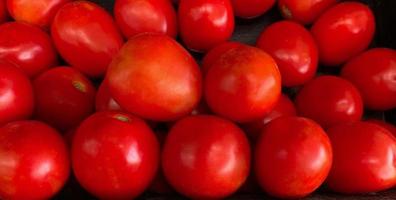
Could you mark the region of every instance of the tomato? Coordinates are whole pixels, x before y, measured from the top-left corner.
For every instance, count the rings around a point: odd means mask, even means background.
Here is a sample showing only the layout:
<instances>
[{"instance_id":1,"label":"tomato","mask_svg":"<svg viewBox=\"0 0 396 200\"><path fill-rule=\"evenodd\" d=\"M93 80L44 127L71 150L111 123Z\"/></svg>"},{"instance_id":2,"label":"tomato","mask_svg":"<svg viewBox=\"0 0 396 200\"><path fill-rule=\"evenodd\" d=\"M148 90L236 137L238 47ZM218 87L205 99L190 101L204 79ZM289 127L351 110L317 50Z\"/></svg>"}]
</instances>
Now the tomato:
<instances>
[{"instance_id":1,"label":"tomato","mask_svg":"<svg viewBox=\"0 0 396 200\"><path fill-rule=\"evenodd\" d=\"M96 95L95 105L96 111L121 111L123 110L117 102L112 97L109 90L108 85L106 82L107 81L105 81L101 83L101 84Z\"/></svg>"},{"instance_id":2,"label":"tomato","mask_svg":"<svg viewBox=\"0 0 396 200\"><path fill-rule=\"evenodd\" d=\"M241 45L226 52L218 59L211 66L205 77L205 84L204 89L206 101L213 112L219 115L238 122L247 122L258 119L263 116L269 113L276 104L281 93L281 79L279 71L275 62L268 54L257 48L245 45Z\"/></svg>"},{"instance_id":3,"label":"tomato","mask_svg":"<svg viewBox=\"0 0 396 200\"><path fill-rule=\"evenodd\" d=\"M294 22L288 21L281 21L273 24L266 28L261 34L257 42L257 46L262 49L273 57L277 63L282 76L282 85L288 87L302 85L314 77L317 70L318 62L318 50L314 40L310 32L300 25Z\"/></svg>"},{"instance_id":4,"label":"tomato","mask_svg":"<svg viewBox=\"0 0 396 200\"><path fill-rule=\"evenodd\" d=\"M114 13L116 21L121 30L125 37L129 38L137 34L145 32L150 32L161 33L166 34L172 37L176 37L177 33L177 19L176 12L172 4L169 0L116 0L114 7Z\"/></svg>"},{"instance_id":5,"label":"tomato","mask_svg":"<svg viewBox=\"0 0 396 200\"><path fill-rule=\"evenodd\" d=\"M276 1L277 0L231 0L233 7L234 12L236 16L243 18L253 18L261 15L265 13L273 7Z\"/></svg>"},{"instance_id":6,"label":"tomato","mask_svg":"<svg viewBox=\"0 0 396 200\"><path fill-rule=\"evenodd\" d=\"M289 99L289 97L284 94L282 94L279 99L275 106L271 111L270 113L259 119L243 124L243 127L245 131L246 129L246 133L252 141L256 141L264 128L266 124L267 124L273 120L279 118L279 117L292 116L297 116L296 109L293 102Z\"/></svg>"},{"instance_id":7,"label":"tomato","mask_svg":"<svg viewBox=\"0 0 396 200\"><path fill-rule=\"evenodd\" d=\"M111 16L103 9L99 6L93 3L85 1L74 1L76 2L71 2L62 7L56 15L53 23L51 27L51 33L55 44L62 57L72 66L89 76L94 77L99 77L103 76L114 55L119 51L123 43L122 37Z\"/></svg>"},{"instance_id":8,"label":"tomato","mask_svg":"<svg viewBox=\"0 0 396 200\"><path fill-rule=\"evenodd\" d=\"M205 52L218 45L228 40L232 35L234 28L234 17L232 7L230 0L181 0L179 4L178 15L178 19L181 37L185 45L191 50L201 52Z\"/></svg>"},{"instance_id":9,"label":"tomato","mask_svg":"<svg viewBox=\"0 0 396 200\"><path fill-rule=\"evenodd\" d=\"M6 22L8 20L9 16L6 3L6 0L0 0L0 24Z\"/></svg>"},{"instance_id":10,"label":"tomato","mask_svg":"<svg viewBox=\"0 0 396 200\"><path fill-rule=\"evenodd\" d=\"M13 63L20 67L29 77L34 77L47 69L56 65L57 63L57 55L49 35L40 29L36 27L27 24L15 22L9 22L0 26L0 59Z\"/></svg>"},{"instance_id":11,"label":"tomato","mask_svg":"<svg viewBox=\"0 0 396 200\"><path fill-rule=\"evenodd\" d=\"M356 57L347 63L342 70L341 75L350 81L358 88L362 95L366 107L373 110L388 110L396 107L396 51L391 49L381 48L376 48L367 51Z\"/></svg>"},{"instance_id":12,"label":"tomato","mask_svg":"<svg viewBox=\"0 0 396 200\"><path fill-rule=\"evenodd\" d=\"M208 71L211 65L221 56L226 52L229 50L239 46L242 43L236 42L225 42L221 44L216 46L206 53L202 60L202 72L205 76Z\"/></svg>"},{"instance_id":13,"label":"tomato","mask_svg":"<svg viewBox=\"0 0 396 200\"><path fill-rule=\"evenodd\" d=\"M295 199L305 197L317 189L325 180L330 170L332 163L332 150L329 138L320 126L314 122L308 119L296 117L282 117L272 121L266 126L259 139L256 146L255 157L255 171L258 182L265 191L272 196L279 198L291 198Z\"/></svg>"},{"instance_id":14,"label":"tomato","mask_svg":"<svg viewBox=\"0 0 396 200\"><path fill-rule=\"evenodd\" d=\"M355 2L343 2L332 7L322 14L313 25L311 31L318 45L320 62L325 65L332 66L336 66L342 64L363 51L368 47L374 35L375 27L375 20L372 12L369 7L361 3Z\"/></svg>"},{"instance_id":15,"label":"tomato","mask_svg":"<svg viewBox=\"0 0 396 200\"><path fill-rule=\"evenodd\" d=\"M392 133L393 136L396 137L396 126L387 122L380 120L372 119L367 120L365 121L368 122L381 126L381 127L386 129L387 130L391 133Z\"/></svg>"},{"instance_id":16,"label":"tomato","mask_svg":"<svg viewBox=\"0 0 396 200\"><path fill-rule=\"evenodd\" d=\"M32 84L28 78L21 70L17 69L14 65L3 62L0 62L0 125L13 121L18 120L27 119L32 115L34 107L34 100Z\"/></svg>"},{"instance_id":17,"label":"tomato","mask_svg":"<svg viewBox=\"0 0 396 200\"><path fill-rule=\"evenodd\" d=\"M77 130L72 143L72 162L74 173L79 183L88 191L92 194L101 199L132 199L138 196L149 186L155 175L159 164L159 144L154 134L144 121L134 116L117 112L108 112L99 112L91 116L84 121Z\"/></svg>"},{"instance_id":18,"label":"tomato","mask_svg":"<svg viewBox=\"0 0 396 200\"><path fill-rule=\"evenodd\" d=\"M388 189L396 185L396 167L395 163L396 151L396 139L392 137L390 132L385 129L371 123L365 122L356 122L349 124L343 124L329 129L328 133L333 146L334 160L332 168L327 181L328 187L332 190L340 193L353 194L375 192Z\"/></svg>"},{"instance_id":19,"label":"tomato","mask_svg":"<svg viewBox=\"0 0 396 200\"><path fill-rule=\"evenodd\" d=\"M69 158L67 148L60 134L47 125L37 121L14 121L0 128L0 196L1 199L49 199L57 193L63 186L68 179L70 168L69 163Z\"/></svg>"},{"instance_id":20,"label":"tomato","mask_svg":"<svg viewBox=\"0 0 396 200\"><path fill-rule=\"evenodd\" d=\"M58 10L65 4L72 0L41 0L37 1L27 0L6 0L7 4L10 14L16 21L23 22L34 25L44 28L49 28Z\"/></svg>"},{"instance_id":21,"label":"tomato","mask_svg":"<svg viewBox=\"0 0 396 200\"><path fill-rule=\"evenodd\" d=\"M363 102L359 92L351 83L344 79L334 76L320 76L305 85L298 93L296 97L296 107L299 115L313 119L325 128L341 123L359 121L363 114Z\"/></svg>"},{"instance_id":22,"label":"tomato","mask_svg":"<svg viewBox=\"0 0 396 200\"><path fill-rule=\"evenodd\" d=\"M36 107L35 112L36 118L48 123L53 126L62 131L66 131L79 125L79 123L87 117L94 111L95 89L91 82L83 75L75 69L68 67L57 67L43 73L35 79L33 83L36 101Z\"/></svg>"},{"instance_id":23,"label":"tomato","mask_svg":"<svg viewBox=\"0 0 396 200\"><path fill-rule=\"evenodd\" d=\"M165 176L174 189L187 197L194 199L217 199L224 198L232 194L242 185L249 173L250 163L250 148L247 139L242 130L232 123L218 117L206 115L192 116L184 118L176 123L171 130L166 138L162 154L162 166Z\"/></svg>"},{"instance_id":24,"label":"tomato","mask_svg":"<svg viewBox=\"0 0 396 200\"><path fill-rule=\"evenodd\" d=\"M187 51L173 39L165 35L155 34L144 34L132 38L127 42L113 61L110 66L106 78L109 85L110 92L115 100L127 111L138 115L146 119L158 121L172 121L189 114L198 103L201 97L201 75L198 66L195 61Z\"/></svg>"},{"instance_id":25,"label":"tomato","mask_svg":"<svg viewBox=\"0 0 396 200\"><path fill-rule=\"evenodd\" d=\"M279 9L283 17L287 19L295 21L304 25L307 25L312 23L324 12L338 2L338 0L303 0L305 1L297 0L279 0L278 3Z\"/></svg>"}]
</instances>

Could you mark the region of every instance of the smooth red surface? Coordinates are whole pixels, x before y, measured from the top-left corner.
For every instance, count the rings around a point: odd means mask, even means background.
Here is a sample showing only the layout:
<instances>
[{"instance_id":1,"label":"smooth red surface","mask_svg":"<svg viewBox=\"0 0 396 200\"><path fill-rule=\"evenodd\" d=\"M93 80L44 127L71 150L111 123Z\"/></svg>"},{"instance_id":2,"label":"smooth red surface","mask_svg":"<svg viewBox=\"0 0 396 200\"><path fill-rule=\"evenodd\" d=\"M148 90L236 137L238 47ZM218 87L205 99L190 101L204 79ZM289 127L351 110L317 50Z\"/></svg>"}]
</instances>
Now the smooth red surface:
<instances>
[{"instance_id":1,"label":"smooth red surface","mask_svg":"<svg viewBox=\"0 0 396 200\"><path fill-rule=\"evenodd\" d=\"M279 0L278 3L279 9L281 13L284 18L292 20L302 24L307 25L312 23L324 12L338 2L338 0Z\"/></svg>"},{"instance_id":2,"label":"smooth red surface","mask_svg":"<svg viewBox=\"0 0 396 200\"><path fill-rule=\"evenodd\" d=\"M362 95L366 108L374 110L386 110L396 108L396 51L391 49L381 48L376 48L367 51L356 57L347 63L341 71L342 76L350 81L358 88Z\"/></svg>"},{"instance_id":3,"label":"smooth red surface","mask_svg":"<svg viewBox=\"0 0 396 200\"><path fill-rule=\"evenodd\" d=\"M206 101L213 112L219 115L238 122L246 122L258 119L267 114L273 109L276 104L281 93L281 80L280 73L274 60L265 52L257 48L245 45L241 45L228 51L212 64L205 78L204 89Z\"/></svg>"},{"instance_id":4,"label":"smooth red surface","mask_svg":"<svg viewBox=\"0 0 396 200\"><path fill-rule=\"evenodd\" d=\"M8 11L7 9L6 0L0 0L0 23L3 23L7 21L9 17Z\"/></svg>"},{"instance_id":5,"label":"smooth red surface","mask_svg":"<svg viewBox=\"0 0 396 200\"><path fill-rule=\"evenodd\" d=\"M305 85L297 94L295 102L297 110L299 115L313 119L325 128L336 125L340 123L359 121L363 114L363 102L359 92L350 82L342 78L334 76L325 75L314 79Z\"/></svg>"},{"instance_id":6,"label":"smooth red surface","mask_svg":"<svg viewBox=\"0 0 396 200\"><path fill-rule=\"evenodd\" d=\"M86 1L74 1L76 2L71 2L62 7L56 15L51 28L51 35L58 50L61 55L70 65L91 77L100 77L104 75L113 57L119 50L124 42L110 14L106 12L103 8L93 3Z\"/></svg>"},{"instance_id":7,"label":"smooth red surface","mask_svg":"<svg viewBox=\"0 0 396 200\"><path fill-rule=\"evenodd\" d=\"M191 113L201 98L201 74L198 66L190 54L172 38L165 35L155 34L144 34L132 38L127 42L113 61L109 68L106 78L108 82L110 91L114 99L127 111L138 115L146 119L158 121L172 121Z\"/></svg>"},{"instance_id":8,"label":"smooth red surface","mask_svg":"<svg viewBox=\"0 0 396 200\"><path fill-rule=\"evenodd\" d=\"M62 131L66 131L79 125L79 123L87 117L94 111L95 95L95 89L90 80L85 77L85 76L76 70L70 67L57 67L43 73L33 81L36 103L35 114L36 118L48 123L54 127Z\"/></svg>"},{"instance_id":9,"label":"smooth red surface","mask_svg":"<svg viewBox=\"0 0 396 200\"><path fill-rule=\"evenodd\" d=\"M396 126L393 124L386 122L382 120L372 119L368 119L370 120L366 120L366 122L369 122L380 126L386 129L391 133L392 133L395 138L396 136Z\"/></svg>"},{"instance_id":10,"label":"smooth red surface","mask_svg":"<svg viewBox=\"0 0 396 200\"><path fill-rule=\"evenodd\" d=\"M155 175L159 164L159 144L154 134L144 121L134 116L117 112L98 112L87 119L80 125L73 140L72 147L72 161L74 173L79 183L88 191L92 194L102 199L132 199L138 196L149 186Z\"/></svg>"},{"instance_id":11,"label":"smooth red surface","mask_svg":"<svg viewBox=\"0 0 396 200\"><path fill-rule=\"evenodd\" d=\"M365 50L369 45L374 35L375 29L375 20L372 12L369 7L364 4L357 2L343 2L332 7L322 14L313 25L311 31L318 45L320 62L325 65L332 66L337 66L344 63L353 57Z\"/></svg>"},{"instance_id":12,"label":"smooth red surface","mask_svg":"<svg viewBox=\"0 0 396 200\"><path fill-rule=\"evenodd\" d=\"M349 194L357 194L373 192L389 189L395 186L396 182L396 167L395 163L396 153L396 140L389 131L376 125L366 122L356 122L351 124L343 124L332 128L327 131L332 143L334 156L333 165L327 181L328 187L335 192Z\"/></svg>"},{"instance_id":13,"label":"smooth red surface","mask_svg":"<svg viewBox=\"0 0 396 200\"><path fill-rule=\"evenodd\" d=\"M95 104L96 111L121 111L123 110L120 106L114 99L110 93L107 82L105 81L103 81L99 87L99 88L96 95Z\"/></svg>"},{"instance_id":14,"label":"smooth red surface","mask_svg":"<svg viewBox=\"0 0 396 200\"><path fill-rule=\"evenodd\" d=\"M242 44L238 42L234 42L230 41L231 42L225 42L216 46L206 53L202 60L201 71L202 69L202 74L205 75L208 71L211 65L218 59L226 52L229 50L239 46Z\"/></svg>"},{"instance_id":15,"label":"smooth red surface","mask_svg":"<svg viewBox=\"0 0 396 200\"><path fill-rule=\"evenodd\" d=\"M66 145L59 133L44 123L36 121L14 121L0 128L0 196L1 199L49 199L53 196L63 187L69 176L70 167L69 164L69 157Z\"/></svg>"},{"instance_id":16,"label":"smooth red surface","mask_svg":"<svg viewBox=\"0 0 396 200\"><path fill-rule=\"evenodd\" d=\"M295 117L283 117L272 121L266 127L262 133L256 146L255 157L255 171L258 182L265 191L272 196L280 198L284 198L295 199L304 197L315 191L325 180L330 170L332 163L332 150L329 138L320 126L311 120L305 118Z\"/></svg>"},{"instance_id":17,"label":"smooth red surface","mask_svg":"<svg viewBox=\"0 0 396 200\"><path fill-rule=\"evenodd\" d=\"M0 26L0 59L13 63L20 67L28 76L32 77L36 76L51 67L55 66L57 63L57 53L49 35L41 29L27 24L16 22L9 22Z\"/></svg>"},{"instance_id":18,"label":"smooth red surface","mask_svg":"<svg viewBox=\"0 0 396 200\"><path fill-rule=\"evenodd\" d=\"M0 62L0 125L13 121L18 120L27 119L32 115L34 107L34 99L33 88L31 83L29 79L21 70L17 69L14 65L2 62Z\"/></svg>"},{"instance_id":19,"label":"smooth red surface","mask_svg":"<svg viewBox=\"0 0 396 200\"><path fill-rule=\"evenodd\" d=\"M230 0L181 0L179 4L178 13L178 20L181 38L186 46L193 51L206 52L216 46L226 41L231 37L234 30L234 17L232 7Z\"/></svg>"},{"instance_id":20,"label":"smooth red surface","mask_svg":"<svg viewBox=\"0 0 396 200\"><path fill-rule=\"evenodd\" d=\"M65 4L73 0L32 0L3 0L7 1L7 5L10 15L17 21L26 23L44 28L49 28L58 10Z\"/></svg>"},{"instance_id":21,"label":"smooth red surface","mask_svg":"<svg viewBox=\"0 0 396 200\"><path fill-rule=\"evenodd\" d=\"M231 0L233 7L234 15L243 18L253 18L261 15L265 13L273 7L276 1L277 0Z\"/></svg>"},{"instance_id":22,"label":"smooth red surface","mask_svg":"<svg viewBox=\"0 0 396 200\"><path fill-rule=\"evenodd\" d=\"M162 154L162 165L166 178L175 190L189 198L196 199L219 199L224 198L232 194L241 186L248 176L250 167L250 149L248 141L242 130L232 123L218 117L205 115L187 117L177 122L170 131L165 142Z\"/></svg>"},{"instance_id":23,"label":"smooth red surface","mask_svg":"<svg viewBox=\"0 0 396 200\"><path fill-rule=\"evenodd\" d=\"M115 19L121 31L125 37L129 38L137 34L146 32L163 33L175 38L177 34L177 19L176 12L170 0L116 0L114 7L114 13Z\"/></svg>"},{"instance_id":24,"label":"smooth red surface","mask_svg":"<svg viewBox=\"0 0 396 200\"><path fill-rule=\"evenodd\" d=\"M301 25L291 21L281 21L275 23L264 29L257 41L257 46L272 56L275 60L278 66L282 76L282 85L288 87L301 85L312 79L314 77L317 70L318 62L318 50L315 42L310 32Z\"/></svg>"}]
</instances>

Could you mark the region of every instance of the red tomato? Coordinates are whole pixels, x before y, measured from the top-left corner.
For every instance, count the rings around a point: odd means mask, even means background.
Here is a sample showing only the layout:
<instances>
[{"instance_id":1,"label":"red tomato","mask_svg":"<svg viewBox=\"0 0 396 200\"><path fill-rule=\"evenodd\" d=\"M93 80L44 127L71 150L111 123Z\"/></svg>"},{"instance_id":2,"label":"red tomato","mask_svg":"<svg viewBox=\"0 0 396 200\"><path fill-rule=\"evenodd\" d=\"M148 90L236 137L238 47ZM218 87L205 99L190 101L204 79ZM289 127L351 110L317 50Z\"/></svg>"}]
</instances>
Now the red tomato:
<instances>
[{"instance_id":1,"label":"red tomato","mask_svg":"<svg viewBox=\"0 0 396 200\"><path fill-rule=\"evenodd\" d=\"M79 127L74 137L72 145L72 162L74 173L79 183L88 191L101 199L131 199L138 196L149 186L155 175L159 164L159 145L154 134L144 121L131 115L107 111L109 112L99 112L86 119Z\"/></svg>"},{"instance_id":2,"label":"red tomato","mask_svg":"<svg viewBox=\"0 0 396 200\"><path fill-rule=\"evenodd\" d=\"M173 127L167 137L164 146L162 154L162 166L166 177L170 184L180 193L190 198L197 199L217 199L224 198L232 194L242 185L249 173L250 165L250 148L247 139L242 131L234 124L226 120L217 117L206 115L190 116L177 122Z\"/></svg>"},{"instance_id":3,"label":"red tomato","mask_svg":"<svg viewBox=\"0 0 396 200\"><path fill-rule=\"evenodd\" d=\"M262 49L273 57L277 63L282 76L282 85L288 87L301 85L312 79L314 77L317 70L318 62L318 50L314 40L309 31L299 24L289 21L280 21L269 26L262 32L257 42L257 46Z\"/></svg>"},{"instance_id":4,"label":"red tomato","mask_svg":"<svg viewBox=\"0 0 396 200\"><path fill-rule=\"evenodd\" d=\"M277 0L231 0L233 7L234 12L236 16L243 18L253 18L261 15L265 13L273 7L276 1Z\"/></svg>"},{"instance_id":5,"label":"red tomato","mask_svg":"<svg viewBox=\"0 0 396 200\"><path fill-rule=\"evenodd\" d=\"M205 77L205 99L212 111L220 115L238 122L247 122L258 119L263 116L269 113L276 104L281 93L281 79L279 71L275 62L268 54L257 48L245 45L241 45L226 52L218 59L211 66Z\"/></svg>"},{"instance_id":6,"label":"red tomato","mask_svg":"<svg viewBox=\"0 0 396 200\"><path fill-rule=\"evenodd\" d=\"M34 100L32 84L26 75L22 71L18 69L13 65L4 62L0 62L0 125L13 121L17 120L26 119L30 117L33 112L34 106Z\"/></svg>"},{"instance_id":7,"label":"red tomato","mask_svg":"<svg viewBox=\"0 0 396 200\"><path fill-rule=\"evenodd\" d=\"M338 0L283 0L278 0L278 4L280 11L284 18L292 20L302 24L305 25L313 23L319 16L329 8L338 2Z\"/></svg>"},{"instance_id":8,"label":"red tomato","mask_svg":"<svg viewBox=\"0 0 396 200\"><path fill-rule=\"evenodd\" d=\"M8 16L8 12L6 2L6 0L0 0L0 24L5 22L7 21L9 17Z\"/></svg>"},{"instance_id":9,"label":"red tomato","mask_svg":"<svg viewBox=\"0 0 396 200\"><path fill-rule=\"evenodd\" d=\"M329 129L328 133L333 146L334 160L332 168L327 181L328 187L332 190L341 193L351 194L362 193L375 192L388 189L396 185L396 167L395 163L396 151L396 139L392 137L390 132L385 129L373 124L366 122L356 122L351 124L343 124Z\"/></svg>"},{"instance_id":10,"label":"red tomato","mask_svg":"<svg viewBox=\"0 0 396 200\"><path fill-rule=\"evenodd\" d=\"M103 9L99 6L93 3L85 1L76 1L67 4L60 9L55 18L51 28L52 37L57 48L62 57L72 66L89 76L94 77L101 77L105 72L113 57L119 50L124 42L111 16Z\"/></svg>"},{"instance_id":11,"label":"red tomato","mask_svg":"<svg viewBox=\"0 0 396 200\"><path fill-rule=\"evenodd\" d=\"M49 199L57 193L63 186L68 179L70 168L68 151L63 139L58 132L51 128L47 125L37 121L14 121L0 128L0 199Z\"/></svg>"},{"instance_id":12,"label":"red tomato","mask_svg":"<svg viewBox=\"0 0 396 200\"><path fill-rule=\"evenodd\" d=\"M100 86L96 95L96 99L95 104L96 111L122 111L122 109L118 103L113 99L110 93L107 82L105 80Z\"/></svg>"},{"instance_id":13,"label":"red tomato","mask_svg":"<svg viewBox=\"0 0 396 200\"><path fill-rule=\"evenodd\" d=\"M208 71L211 65L221 56L226 52L229 50L239 46L242 43L236 42L225 42L221 44L216 46L206 53L202 60L202 72L205 76Z\"/></svg>"},{"instance_id":14,"label":"red tomato","mask_svg":"<svg viewBox=\"0 0 396 200\"><path fill-rule=\"evenodd\" d=\"M205 52L226 41L231 37L234 29L234 17L230 0L181 0L179 4L178 16L181 38L187 47L194 51Z\"/></svg>"},{"instance_id":15,"label":"red tomato","mask_svg":"<svg viewBox=\"0 0 396 200\"><path fill-rule=\"evenodd\" d=\"M57 57L55 49L52 43L51 39L47 33L36 27L27 24L15 22L10 22L0 26L0 59L13 63L19 66L28 76L33 77L37 75L51 67L55 66L57 63Z\"/></svg>"},{"instance_id":16,"label":"red tomato","mask_svg":"<svg viewBox=\"0 0 396 200\"><path fill-rule=\"evenodd\" d=\"M172 4L169 0L115 0L114 13L116 21L122 32L127 38L134 36L137 34L145 32L150 32L161 33L166 34L172 37L176 37L177 33L177 21L176 12Z\"/></svg>"},{"instance_id":17,"label":"red tomato","mask_svg":"<svg viewBox=\"0 0 396 200\"><path fill-rule=\"evenodd\" d=\"M65 4L72 0L41 0L37 1L27 0L6 0L7 4L10 15L17 21L23 22L34 25L44 28L49 28L58 10Z\"/></svg>"},{"instance_id":18,"label":"red tomato","mask_svg":"<svg viewBox=\"0 0 396 200\"><path fill-rule=\"evenodd\" d=\"M392 135L396 137L396 126L394 125L381 120L371 119L365 121L368 122L381 126L381 127L386 129L387 130L391 133L392 133Z\"/></svg>"},{"instance_id":19,"label":"red tomato","mask_svg":"<svg viewBox=\"0 0 396 200\"><path fill-rule=\"evenodd\" d=\"M376 48L367 51L356 57L347 63L342 70L341 75L350 81L360 90L366 107L375 110L386 110L396 108L396 51L391 49L380 48Z\"/></svg>"},{"instance_id":20,"label":"red tomato","mask_svg":"<svg viewBox=\"0 0 396 200\"><path fill-rule=\"evenodd\" d=\"M282 117L270 122L265 128L260 137L256 146L255 159L255 172L259 183L264 190L272 196L280 198L293 198L293 199L305 197L317 189L325 180L330 170L332 163L332 150L329 138L320 126L314 122L308 119L296 117Z\"/></svg>"},{"instance_id":21,"label":"red tomato","mask_svg":"<svg viewBox=\"0 0 396 200\"><path fill-rule=\"evenodd\" d=\"M343 2L332 7L322 14L313 25L311 31L317 43L319 51L319 57L322 64L332 66L336 66L342 64L351 58L357 55L366 49L370 43L374 35L375 27L375 20L372 12L369 7L361 3L355 2Z\"/></svg>"},{"instance_id":22,"label":"red tomato","mask_svg":"<svg viewBox=\"0 0 396 200\"><path fill-rule=\"evenodd\" d=\"M334 76L321 76L306 84L298 93L296 97L296 107L299 115L313 119L325 128L341 123L359 121L363 114L363 102L359 92L351 83L344 79Z\"/></svg>"},{"instance_id":23,"label":"red tomato","mask_svg":"<svg viewBox=\"0 0 396 200\"><path fill-rule=\"evenodd\" d=\"M95 89L91 82L83 75L75 69L68 67L57 67L43 73L33 81L36 101L36 107L35 114L37 118L53 126L62 131L66 131L79 125L79 123L87 117L94 111L95 93Z\"/></svg>"},{"instance_id":24,"label":"red tomato","mask_svg":"<svg viewBox=\"0 0 396 200\"><path fill-rule=\"evenodd\" d=\"M187 51L173 39L165 35L153 34L144 34L131 38L123 47L110 66L107 75L107 79L110 91L113 97L125 110L147 119L159 121L171 121L186 115L190 114L201 98L201 75L198 66L195 61Z\"/></svg>"}]
</instances>

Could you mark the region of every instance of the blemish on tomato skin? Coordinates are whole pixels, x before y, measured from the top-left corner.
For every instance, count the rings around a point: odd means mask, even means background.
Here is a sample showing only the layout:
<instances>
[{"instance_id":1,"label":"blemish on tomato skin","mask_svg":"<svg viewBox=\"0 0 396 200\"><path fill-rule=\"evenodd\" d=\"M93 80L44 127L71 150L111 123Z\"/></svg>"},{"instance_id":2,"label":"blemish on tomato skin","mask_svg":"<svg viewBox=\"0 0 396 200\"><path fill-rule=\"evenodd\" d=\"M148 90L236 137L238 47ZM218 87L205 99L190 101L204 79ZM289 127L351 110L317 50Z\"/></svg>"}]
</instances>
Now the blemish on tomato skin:
<instances>
[{"instance_id":1,"label":"blemish on tomato skin","mask_svg":"<svg viewBox=\"0 0 396 200\"><path fill-rule=\"evenodd\" d=\"M79 91L85 93L87 92L87 86L83 83L80 81L73 81L72 83L73 87L77 89Z\"/></svg>"},{"instance_id":2,"label":"blemish on tomato skin","mask_svg":"<svg viewBox=\"0 0 396 200\"><path fill-rule=\"evenodd\" d=\"M290 10L287 6L283 5L282 7L281 5L281 11L285 18L290 19L293 17L293 16Z\"/></svg>"},{"instance_id":3,"label":"blemish on tomato skin","mask_svg":"<svg viewBox=\"0 0 396 200\"><path fill-rule=\"evenodd\" d=\"M113 118L122 122L130 123L131 121L131 120L128 116L121 114L117 114L113 116Z\"/></svg>"}]
</instances>

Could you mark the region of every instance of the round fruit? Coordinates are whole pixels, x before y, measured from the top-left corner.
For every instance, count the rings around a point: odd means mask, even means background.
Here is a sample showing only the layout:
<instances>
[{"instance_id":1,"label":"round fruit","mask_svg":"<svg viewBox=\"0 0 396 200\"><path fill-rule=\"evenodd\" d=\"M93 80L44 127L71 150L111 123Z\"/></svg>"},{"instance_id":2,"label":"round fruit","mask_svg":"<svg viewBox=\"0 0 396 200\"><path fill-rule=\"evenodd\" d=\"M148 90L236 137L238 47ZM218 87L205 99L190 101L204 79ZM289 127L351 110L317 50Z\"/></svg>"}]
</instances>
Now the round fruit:
<instances>
[{"instance_id":1,"label":"round fruit","mask_svg":"<svg viewBox=\"0 0 396 200\"><path fill-rule=\"evenodd\" d=\"M112 97L109 90L108 85L105 80L104 82L102 82L97 92L96 97L95 105L96 111L122 111L122 109L118 103Z\"/></svg>"},{"instance_id":2,"label":"round fruit","mask_svg":"<svg viewBox=\"0 0 396 200\"><path fill-rule=\"evenodd\" d=\"M206 75L211 65L218 59L226 52L229 50L239 46L242 43L236 42L225 42L221 44L216 46L206 53L202 60L202 67L201 67L203 75Z\"/></svg>"},{"instance_id":3,"label":"round fruit","mask_svg":"<svg viewBox=\"0 0 396 200\"><path fill-rule=\"evenodd\" d=\"M382 120L372 119L367 120L365 121L368 122L381 126L381 127L386 129L390 132L391 132L394 137L396 137L396 126L390 123L386 122Z\"/></svg>"},{"instance_id":4,"label":"round fruit","mask_svg":"<svg viewBox=\"0 0 396 200\"><path fill-rule=\"evenodd\" d=\"M231 0L233 7L234 12L236 16L243 18L253 18L261 15L265 13L273 7L276 1L277 0Z\"/></svg>"}]
</instances>

